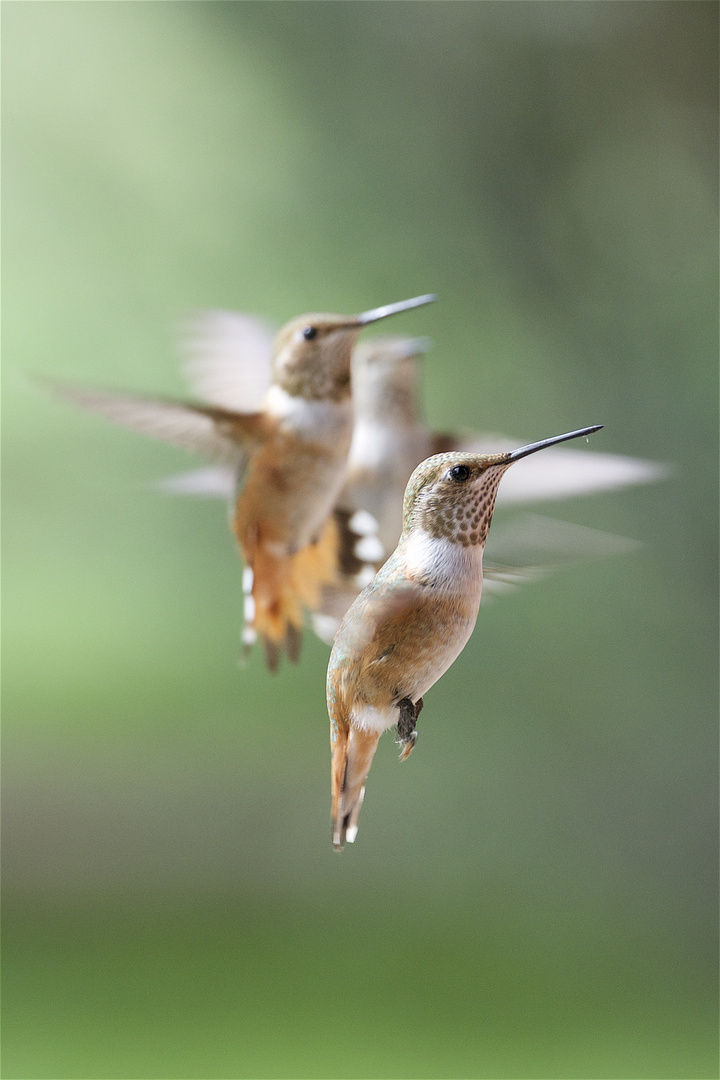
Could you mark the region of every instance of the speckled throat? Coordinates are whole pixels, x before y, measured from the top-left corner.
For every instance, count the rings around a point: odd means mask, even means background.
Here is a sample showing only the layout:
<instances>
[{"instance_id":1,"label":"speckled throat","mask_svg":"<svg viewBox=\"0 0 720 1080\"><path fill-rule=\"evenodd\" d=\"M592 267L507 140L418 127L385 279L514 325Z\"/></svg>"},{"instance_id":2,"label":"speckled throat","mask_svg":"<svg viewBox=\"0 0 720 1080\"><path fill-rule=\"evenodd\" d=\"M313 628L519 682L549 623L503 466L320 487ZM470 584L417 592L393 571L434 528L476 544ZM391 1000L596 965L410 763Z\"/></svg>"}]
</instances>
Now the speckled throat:
<instances>
[{"instance_id":1,"label":"speckled throat","mask_svg":"<svg viewBox=\"0 0 720 1080\"><path fill-rule=\"evenodd\" d=\"M481 458L472 454L447 453L436 455L419 466L408 483L404 501L404 530L419 527L431 535L444 538L464 546L483 545L486 541L492 518L498 486L510 463L508 453ZM472 472L467 481L462 483L453 482L447 475L448 468L458 464L466 464Z\"/></svg>"},{"instance_id":2,"label":"speckled throat","mask_svg":"<svg viewBox=\"0 0 720 1080\"><path fill-rule=\"evenodd\" d=\"M442 492L442 498L436 497L430 491L420 507L420 525L431 535L444 538L464 546L485 545L490 528L499 484L510 463L502 465L492 465L483 470L477 478L462 486L458 486L456 493Z\"/></svg>"}]
</instances>

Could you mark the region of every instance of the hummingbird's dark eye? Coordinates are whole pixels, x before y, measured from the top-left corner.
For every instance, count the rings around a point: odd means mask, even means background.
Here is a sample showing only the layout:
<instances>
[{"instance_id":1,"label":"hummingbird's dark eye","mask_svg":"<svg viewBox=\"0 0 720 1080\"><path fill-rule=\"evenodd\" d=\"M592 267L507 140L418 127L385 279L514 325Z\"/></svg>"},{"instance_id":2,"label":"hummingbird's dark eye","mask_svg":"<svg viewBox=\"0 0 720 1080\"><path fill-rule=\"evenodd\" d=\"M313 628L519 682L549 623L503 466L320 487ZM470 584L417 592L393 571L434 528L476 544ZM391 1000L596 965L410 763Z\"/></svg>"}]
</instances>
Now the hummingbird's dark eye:
<instances>
[{"instance_id":1,"label":"hummingbird's dark eye","mask_svg":"<svg viewBox=\"0 0 720 1080\"><path fill-rule=\"evenodd\" d=\"M317 328L313 326L309 325L304 328L302 332L303 336L306 340L312 340L316 337L317 333Z\"/></svg>"},{"instance_id":2,"label":"hummingbird's dark eye","mask_svg":"<svg viewBox=\"0 0 720 1080\"><path fill-rule=\"evenodd\" d=\"M454 481L458 483L463 483L469 478L471 471L469 467L465 465L460 464L451 468L449 474Z\"/></svg>"}]
</instances>

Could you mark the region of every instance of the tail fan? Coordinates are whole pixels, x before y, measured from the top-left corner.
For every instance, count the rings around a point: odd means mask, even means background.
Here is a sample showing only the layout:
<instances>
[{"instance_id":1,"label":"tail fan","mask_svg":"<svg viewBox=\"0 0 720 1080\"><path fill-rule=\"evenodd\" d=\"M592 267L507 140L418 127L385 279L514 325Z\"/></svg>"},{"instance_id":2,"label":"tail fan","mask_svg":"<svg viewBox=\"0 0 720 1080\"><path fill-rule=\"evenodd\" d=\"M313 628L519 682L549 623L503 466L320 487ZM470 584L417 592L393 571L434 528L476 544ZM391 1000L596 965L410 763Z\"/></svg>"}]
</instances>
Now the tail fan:
<instances>
[{"instance_id":1,"label":"tail fan","mask_svg":"<svg viewBox=\"0 0 720 1080\"><path fill-rule=\"evenodd\" d=\"M365 784L380 737L380 732L363 730L349 725L345 731L339 731L333 746L332 771L332 839L335 850L341 851L345 842L353 843L357 837L359 815L365 792Z\"/></svg>"},{"instance_id":2,"label":"tail fan","mask_svg":"<svg viewBox=\"0 0 720 1080\"><path fill-rule=\"evenodd\" d=\"M244 609L244 624L242 634L243 654L247 654L258 639L262 640L267 666L273 672L277 670L283 651L293 663L298 660L304 620L302 603L293 586L292 560L290 556L270 550L260 543L251 554L251 564L246 566L243 575Z\"/></svg>"},{"instance_id":3,"label":"tail fan","mask_svg":"<svg viewBox=\"0 0 720 1080\"><path fill-rule=\"evenodd\" d=\"M245 553L249 564L242 579L245 597L243 641L244 651L248 651L258 638L262 638L268 667L276 671L283 651L292 662L299 658L305 610L312 614L314 628L320 638L330 644L343 616L357 595L369 582L384 559L384 550L375 532L376 522L370 514L337 510L327 519L319 538L291 557L260 543Z\"/></svg>"},{"instance_id":4,"label":"tail fan","mask_svg":"<svg viewBox=\"0 0 720 1080\"><path fill-rule=\"evenodd\" d=\"M305 611L318 608L325 589L334 586L337 581L336 556L338 540L332 516L318 541L302 549L292 557L261 542L245 553L248 561L243 577L244 607L243 651L247 653L259 637L262 641L268 667L272 671L277 670L281 656L284 652L293 663L299 659Z\"/></svg>"}]
</instances>

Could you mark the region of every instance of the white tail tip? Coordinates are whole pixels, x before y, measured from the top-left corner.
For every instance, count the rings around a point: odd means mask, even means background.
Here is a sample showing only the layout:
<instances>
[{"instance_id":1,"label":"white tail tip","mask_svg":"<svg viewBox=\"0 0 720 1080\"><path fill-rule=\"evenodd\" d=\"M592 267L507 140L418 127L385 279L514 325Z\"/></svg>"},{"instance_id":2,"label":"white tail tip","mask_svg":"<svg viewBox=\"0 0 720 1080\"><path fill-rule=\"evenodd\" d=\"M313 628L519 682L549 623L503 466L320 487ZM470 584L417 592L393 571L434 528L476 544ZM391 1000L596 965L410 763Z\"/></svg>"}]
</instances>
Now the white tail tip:
<instances>
[{"instance_id":1,"label":"white tail tip","mask_svg":"<svg viewBox=\"0 0 720 1080\"><path fill-rule=\"evenodd\" d=\"M378 532L379 526L375 517L366 510L358 510L353 514L348 523L348 528L360 536L372 535Z\"/></svg>"},{"instance_id":2,"label":"white tail tip","mask_svg":"<svg viewBox=\"0 0 720 1080\"><path fill-rule=\"evenodd\" d=\"M245 596L243 608L244 612L244 619L247 624L253 624L255 620L256 610L256 606L254 598L251 593Z\"/></svg>"},{"instance_id":3,"label":"white tail tip","mask_svg":"<svg viewBox=\"0 0 720 1080\"><path fill-rule=\"evenodd\" d=\"M385 556L384 546L378 537L373 535L364 535L356 543L354 549L355 556L360 560L367 563L379 562L383 560Z\"/></svg>"}]
</instances>

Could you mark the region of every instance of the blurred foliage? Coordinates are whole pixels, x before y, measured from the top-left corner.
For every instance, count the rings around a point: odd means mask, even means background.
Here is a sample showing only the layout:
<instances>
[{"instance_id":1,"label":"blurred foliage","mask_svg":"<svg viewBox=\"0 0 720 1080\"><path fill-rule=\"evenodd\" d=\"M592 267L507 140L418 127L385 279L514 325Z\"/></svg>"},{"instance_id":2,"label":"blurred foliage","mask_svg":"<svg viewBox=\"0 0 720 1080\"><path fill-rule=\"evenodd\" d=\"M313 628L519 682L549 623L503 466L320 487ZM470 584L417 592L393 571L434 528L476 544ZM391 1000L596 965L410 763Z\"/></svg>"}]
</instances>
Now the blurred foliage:
<instances>
[{"instance_id":1,"label":"blurred foliage","mask_svg":"<svg viewBox=\"0 0 720 1080\"><path fill-rule=\"evenodd\" d=\"M9 1077L705 1077L716 1075L717 361L717 5L703 2L387 3L61 3L3 4L5 973L4 1074ZM484 608L466 652L426 700L418 749L400 769L390 740L378 750L357 846L338 858L330 850L324 646L308 637L301 664L270 678L257 655L239 670L240 570L222 506L156 497L151 484L187 459L45 398L26 372L162 393L180 393L172 329L186 310L207 305L255 312L280 323L305 309L351 311L433 290L440 302L398 319L392 330L431 334L436 344L425 365L427 410L434 426L486 427L529 440L604 421L592 447L674 463L669 482L554 507L559 517L642 540L635 553L582 565Z\"/></svg>"}]
</instances>

